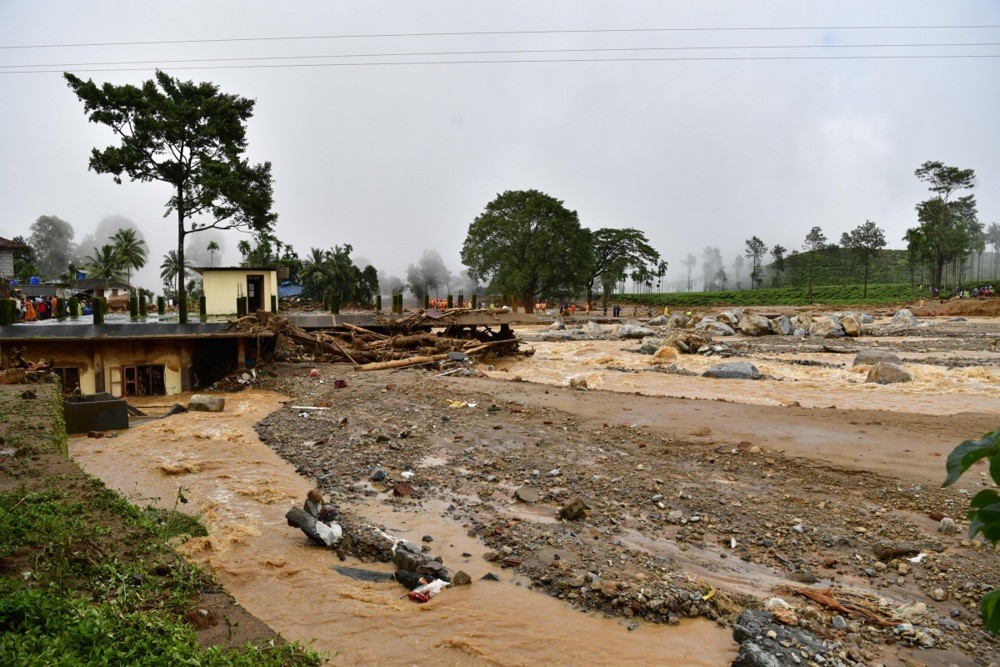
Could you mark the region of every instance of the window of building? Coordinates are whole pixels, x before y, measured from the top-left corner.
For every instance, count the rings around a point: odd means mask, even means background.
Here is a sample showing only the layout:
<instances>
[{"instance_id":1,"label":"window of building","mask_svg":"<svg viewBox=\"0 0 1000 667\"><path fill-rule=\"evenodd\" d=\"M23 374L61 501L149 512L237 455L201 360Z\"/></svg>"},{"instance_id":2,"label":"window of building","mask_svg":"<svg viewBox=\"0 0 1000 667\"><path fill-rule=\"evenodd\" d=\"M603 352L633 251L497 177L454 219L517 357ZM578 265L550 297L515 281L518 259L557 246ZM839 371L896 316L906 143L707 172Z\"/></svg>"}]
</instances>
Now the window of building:
<instances>
[{"instance_id":1,"label":"window of building","mask_svg":"<svg viewBox=\"0 0 1000 667\"><path fill-rule=\"evenodd\" d=\"M53 369L53 372L59 377L63 393L67 395L72 394L80 389L80 372L79 368L73 367L58 367Z\"/></svg>"},{"instance_id":2,"label":"window of building","mask_svg":"<svg viewBox=\"0 0 1000 667\"><path fill-rule=\"evenodd\" d=\"M111 368L111 394L118 396L136 396L165 395L164 365L134 365Z\"/></svg>"}]
</instances>

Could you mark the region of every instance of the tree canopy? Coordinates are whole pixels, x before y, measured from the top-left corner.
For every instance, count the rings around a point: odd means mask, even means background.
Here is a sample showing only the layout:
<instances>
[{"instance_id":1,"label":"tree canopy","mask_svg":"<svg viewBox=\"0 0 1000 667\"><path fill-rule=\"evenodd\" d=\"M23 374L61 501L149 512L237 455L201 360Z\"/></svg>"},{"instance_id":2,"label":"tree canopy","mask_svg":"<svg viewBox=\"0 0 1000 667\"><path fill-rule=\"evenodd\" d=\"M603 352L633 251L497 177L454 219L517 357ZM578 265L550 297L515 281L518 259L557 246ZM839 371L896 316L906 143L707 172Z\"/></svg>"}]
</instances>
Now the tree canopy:
<instances>
[{"instance_id":1,"label":"tree canopy","mask_svg":"<svg viewBox=\"0 0 1000 667\"><path fill-rule=\"evenodd\" d=\"M813 226L805 238L803 249L810 251L809 256L809 266L807 298L811 301L813 297L813 273L816 253L824 248L826 245L827 238L819 226Z\"/></svg>"},{"instance_id":2,"label":"tree canopy","mask_svg":"<svg viewBox=\"0 0 1000 667\"><path fill-rule=\"evenodd\" d=\"M972 194L951 199L959 191L973 188L975 184L974 170L947 166L938 161L928 161L915 171L916 178L928 184L928 189L938 195L917 204L916 208L919 225L908 230L906 238L914 253L926 256L931 260L933 289L938 293L942 285L944 264L961 256L975 248L977 232L980 228L977 218L976 200Z\"/></svg>"},{"instance_id":3,"label":"tree canopy","mask_svg":"<svg viewBox=\"0 0 1000 667\"><path fill-rule=\"evenodd\" d=\"M45 276L50 278L62 275L73 260L76 251L73 241L75 233L72 225L56 216L42 215L30 227L31 233L27 242L33 252L37 268Z\"/></svg>"},{"instance_id":4,"label":"tree canopy","mask_svg":"<svg viewBox=\"0 0 1000 667\"><path fill-rule=\"evenodd\" d=\"M745 240L745 257L751 260L751 287L760 287L763 280L763 274L762 261L764 256L767 251L767 246L762 240L755 236Z\"/></svg>"},{"instance_id":5,"label":"tree canopy","mask_svg":"<svg viewBox=\"0 0 1000 667\"><path fill-rule=\"evenodd\" d=\"M870 264L882 248L886 246L885 232L870 220L856 228L846 235L844 246L854 252L864 266L864 280L863 297L867 299L867 288Z\"/></svg>"},{"instance_id":6,"label":"tree canopy","mask_svg":"<svg viewBox=\"0 0 1000 667\"><path fill-rule=\"evenodd\" d=\"M666 272L666 263L661 261L659 253L651 247L643 231L631 228L601 228L592 233L593 259L587 284L587 299L589 304L593 299L593 286L598 280L601 284L605 304L609 295L613 292L614 286L632 272L663 276L659 273L661 262L663 272Z\"/></svg>"},{"instance_id":7,"label":"tree canopy","mask_svg":"<svg viewBox=\"0 0 1000 667\"><path fill-rule=\"evenodd\" d=\"M90 121L108 126L120 141L118 145L92 151L89 166L95 172L112 174L118 184L124 175L133 181L159 181L169 185L173 191L166 203L166 215L175 214L177 227L177 263L184 266L185 236L202 230L239 228L263 233L271 229L278 218L273 211L271 163L251 164L246 158L246 122L252 117L254 101L219 91L218 87L208 82L179 81L158 70L154 79L145 82L139 87L129 84L118 86L108 83L99 86L91 80L85 81L70 73L64 74L69 86L82 102ZM186 287L183 280L178 280L178 295L181 322L187 322Z\"/></svg>"},{"instance_id":8,"label":"tree canopy","mask_svg":"<svg viewBox=\"0 0 1000 667\"><path fill-rule=\"evenodd\" d=\"M522 191L506 191L487 204L483 212L470 225L461 253L461 258L473 279L488 281L492 290L516 295L523 303L527 312L532 312L536 299L578 294L587 284L593 259L592 234L580 225L577 213L564 208L563 202L537 190Z\"/></svg>"}]
</instances>

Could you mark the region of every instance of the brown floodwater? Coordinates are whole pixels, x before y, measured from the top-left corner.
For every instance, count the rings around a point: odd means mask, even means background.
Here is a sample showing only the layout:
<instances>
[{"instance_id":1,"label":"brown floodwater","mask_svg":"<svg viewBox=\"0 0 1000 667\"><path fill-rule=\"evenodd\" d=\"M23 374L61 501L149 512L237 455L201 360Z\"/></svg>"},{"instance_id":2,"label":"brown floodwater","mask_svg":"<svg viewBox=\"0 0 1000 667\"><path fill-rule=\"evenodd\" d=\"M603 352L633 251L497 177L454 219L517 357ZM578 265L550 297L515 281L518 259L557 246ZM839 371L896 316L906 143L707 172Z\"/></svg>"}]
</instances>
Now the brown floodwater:
<instances>
[{"instance_id":1,"label":"brown floodwater","mask_svg":"<svg viewBox=\"0 0 1000 667\"><path fill-rule=\"evenodd\" d=\"M299 530L288 526L283 516L290 505L300 504L311 484L258 439L252 424L283 405L281 395L251 389L229 398L222 414L188 413L138 424L112 439L72 438L69 452L83 469L138 503L173 508L179 489L189 501L182 511L200 515L211 535L186 541L178 549L192 561L210 569L243 606L288 639L306 641L331 655L331 664L535 665L542 664L613 664L687 666L727 666L736 654L729 631L703 619L685 620L676 628L642 623L630 632L626 621L580 611L537 591L482 559L483 543L466 535L466 527L441 517L441 508L430 502L421 511L399 510L375 498L346 508L417 544L423 534L434 535L434 549L452 569L465 569L475 580L472 586L447 589L423 606L406 599L404 589L394 582L366 583L344 577L330 568L341 564L331 551L308 544ZM491 570L501 578L500 582L477 581ZM364 565L349 561L342 564L388 570L386 565Z\"/></svg>"},{"instance_id":2,"label":"brown floodwater","mask_svg":"<svg viewBox=\"0 0 1000 667\"><path fill-rule=\"evenodd\" d=\"M651 356L638 353L639 341L598 340L593 341L543 342L527 343L536 352L531 356L497 360L488 375L497 379L519 379L529 382L565 386L572 380L585 380L587 388L615 392L697 399L720 399L740 403L762 405L788 405L795 402L806 408L872 409L896 412L944 415L966 412L1000 413L1000 365L951 368L920 363L928 354L899 354L913 378L912 382L883 385L865 383L868 366L850 367L853 356L833 353L804 354L791 351L768 353L763 358L734 356L727 359L697 355L681 355L659 362ZM659 366L676 365L678 369L698 374L723 361L751 361L766 378L752 382L715 379L653 371ZM887 346L895 340L869 337L864 341L870 346ZM961 352L962 358L979 357L996 360L997 354ZM796 360L810 360L838 366L809 366L790 363ZM945 359L960 353L942 352L932 356ZM539 329L535 327L521 329L527 333Z\"/></svg>"}]
</instances>

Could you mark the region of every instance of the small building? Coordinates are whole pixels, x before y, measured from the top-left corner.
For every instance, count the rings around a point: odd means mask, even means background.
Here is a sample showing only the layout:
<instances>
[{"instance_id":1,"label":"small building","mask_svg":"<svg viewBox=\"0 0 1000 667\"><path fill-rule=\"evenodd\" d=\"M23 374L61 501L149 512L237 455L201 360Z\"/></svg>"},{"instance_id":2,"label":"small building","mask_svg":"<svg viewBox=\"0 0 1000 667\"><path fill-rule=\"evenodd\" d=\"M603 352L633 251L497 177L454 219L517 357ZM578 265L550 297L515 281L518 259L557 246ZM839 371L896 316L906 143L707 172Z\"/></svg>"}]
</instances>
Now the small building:
<instances>
[{"instance_id":1,"label":"small building","mask_svg":"<svg viewBox=\"0 0 1000 667\"><path fill-rule=\"evenodd\" d=\"M254 313L260 310L273 313L277 310L278 288L277 267L201 267L193 269L202 275L202 287L206 302L206 315L231 315L237 313L237 298L247 297L247 313Z\"/></svg>"},{"instance_id":2,"label":"small building","mask_svg":"<svg viewBox=\"0 0 1000 667\"><path fill-rule=\"evenodd\" d=\"M8 280L14 276L14 258L13 256L15 251L28 249L27 245L0 237L0 279Z\"/></svg>"},{"instance_id":3,"label":"small building","mask_svg":"<svg viewBox=\"0 0 1000 667\"><path fill-rule=\"evenodd\" d=\"M84 278L73 282L72 287L74 293L81 294L91 297L102 297L107 300L109 309L124 309L128 307L128 301L130 294L130 289L128 285L117 281L109 281L93 278Z\"/></svg>"},{"instance_id":4,"label":"small building","mask_svg":"<svg viewBox=\"0 0 1000 667\"><path fill-rule=\"evenodd\" d=\"M226 323L185 323L149 323L94 324L62 323L57 325L19 324L0 329L0 354L6 355L14 347L25 360L52 360L55 372L60 376L64 390L69 393L78 388L83 395L105 392L117 397L177 394L206 387L246 364L248 338L253 343L252 356L274 337L270 332L254 334L228 329Z\"/></svg>"}]
</instances>

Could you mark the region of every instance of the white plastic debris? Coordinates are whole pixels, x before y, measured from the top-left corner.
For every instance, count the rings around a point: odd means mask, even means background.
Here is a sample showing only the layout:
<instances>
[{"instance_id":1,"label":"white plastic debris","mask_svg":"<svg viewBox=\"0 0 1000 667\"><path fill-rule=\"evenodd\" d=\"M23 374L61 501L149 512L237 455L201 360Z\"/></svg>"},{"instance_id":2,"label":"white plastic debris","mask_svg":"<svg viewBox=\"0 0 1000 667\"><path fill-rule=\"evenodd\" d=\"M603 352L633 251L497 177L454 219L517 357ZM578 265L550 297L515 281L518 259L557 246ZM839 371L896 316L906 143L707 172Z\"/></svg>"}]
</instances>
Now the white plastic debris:
<instances>
[{"instance_id":1,"label":"white plastic debris","mask_svg":"<svg viewBox=\"0 0 1000 667\"><path fill-rule=\"evenodd\" d=\"M327 546L331 546L340 541L343 533L342 528L339 524L335 523L328 525L317 520L316 525L316 532Z\"/></svg>"}]
</instances>

